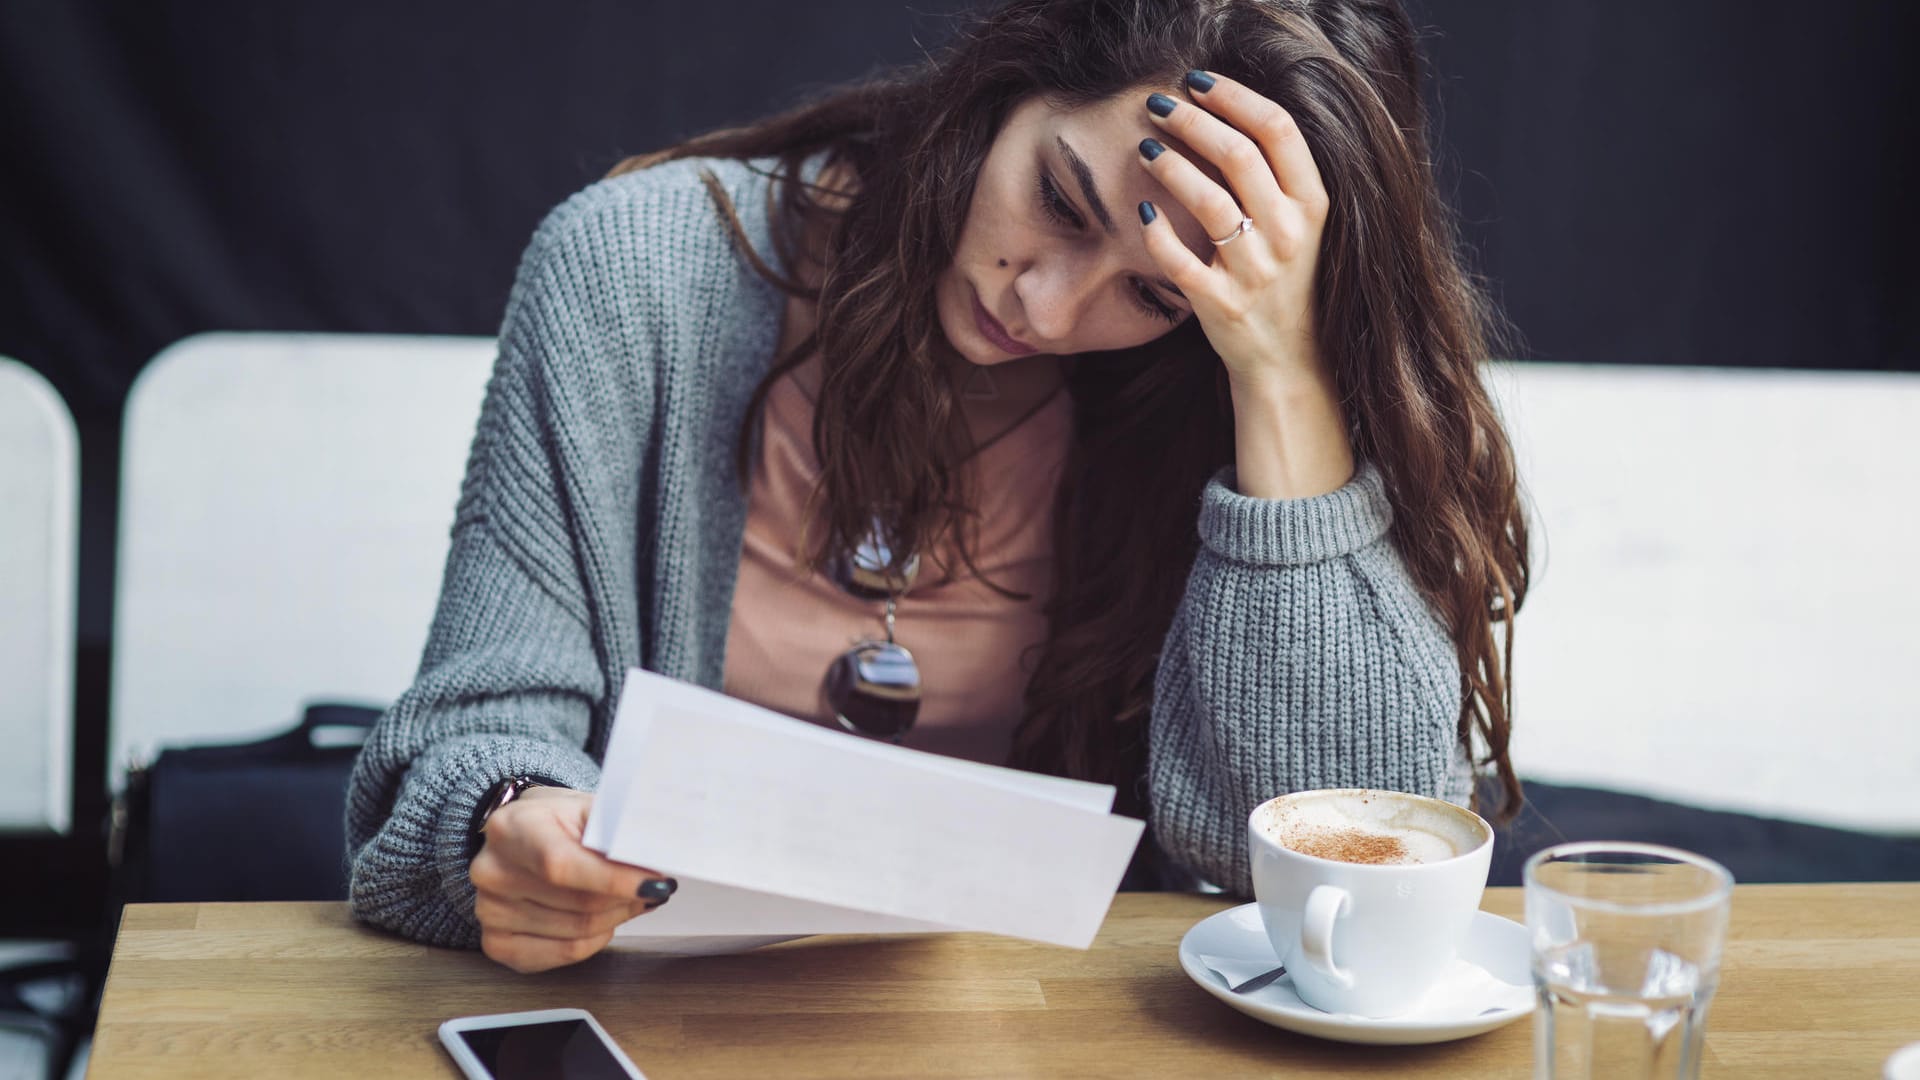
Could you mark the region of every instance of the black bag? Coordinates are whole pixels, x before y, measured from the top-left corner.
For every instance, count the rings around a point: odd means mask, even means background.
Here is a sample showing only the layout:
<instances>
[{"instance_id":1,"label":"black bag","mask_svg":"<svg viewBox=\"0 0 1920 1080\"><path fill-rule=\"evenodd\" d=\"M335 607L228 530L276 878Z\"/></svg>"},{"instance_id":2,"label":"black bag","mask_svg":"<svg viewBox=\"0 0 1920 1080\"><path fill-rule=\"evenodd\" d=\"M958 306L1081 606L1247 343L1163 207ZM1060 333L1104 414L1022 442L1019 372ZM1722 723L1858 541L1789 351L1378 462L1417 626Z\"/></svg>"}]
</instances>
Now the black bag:
<instances>
[{"instance_id":1,"label":"black bag","mask_svg":"<svg viewBox=\"0 0 1920 1080\"><path fill-rule=\"evenodd\" d=\"M114 802L109 852L120 902L338 900L346 899L344 820L346 785L360 744L381 710L361 705L328 703L309 706L297 728L254 743L164 749L151 765L130 772L126 789Z\"/></svg>"}]
</instances>

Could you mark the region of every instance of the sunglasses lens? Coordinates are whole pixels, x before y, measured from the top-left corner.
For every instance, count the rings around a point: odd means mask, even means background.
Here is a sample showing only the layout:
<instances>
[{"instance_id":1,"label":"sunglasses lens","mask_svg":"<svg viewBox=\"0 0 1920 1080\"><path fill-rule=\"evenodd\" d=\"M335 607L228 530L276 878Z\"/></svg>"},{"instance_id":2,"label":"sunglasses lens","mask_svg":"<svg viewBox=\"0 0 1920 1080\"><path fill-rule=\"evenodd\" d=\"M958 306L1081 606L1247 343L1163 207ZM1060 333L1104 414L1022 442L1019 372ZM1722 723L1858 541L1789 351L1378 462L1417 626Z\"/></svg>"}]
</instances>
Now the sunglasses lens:
<instances>
[{"instance_id":1,"label":"sunglasses lens","mask_svg":"<svg viewBox=\"0 0 1920 1080\"><path fill-rule=\"evenodd\" d=\"M843 726L853 732L877 737L896 738L911 728L917 716L921 695L920 675L912 655L897 643L865 642L841 655L829 668L823 682L823 695Z\"/></svg>"}]
</instances>

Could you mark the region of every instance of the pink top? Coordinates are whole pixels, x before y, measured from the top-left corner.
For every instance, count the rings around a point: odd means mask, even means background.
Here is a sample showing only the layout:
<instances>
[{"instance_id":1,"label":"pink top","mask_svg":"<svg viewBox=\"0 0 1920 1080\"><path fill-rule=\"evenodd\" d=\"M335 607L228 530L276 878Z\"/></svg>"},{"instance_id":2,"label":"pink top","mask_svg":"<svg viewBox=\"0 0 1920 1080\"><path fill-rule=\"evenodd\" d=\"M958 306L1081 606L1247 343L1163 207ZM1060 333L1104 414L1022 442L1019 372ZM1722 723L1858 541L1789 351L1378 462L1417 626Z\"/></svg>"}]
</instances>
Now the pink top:
<instances>
[{"instance_id":1,"label":"pink top","mask_svg":"<svg viewBox=\"0 0 1920 1080\"><path fill-rule=\"evenodd\" d=\"M1051 589L1051 518L1059 474L1070 439L1072 402L1064 390L972 459L970 480L980 508L974 556L982 572L1001 587L1031 595L1030 601L1010 601L988 587L954 559L956 580L942 585L942 563L923 556L917 582L897 606L895 639L912 653L920 670L923 695L917 720L902 742L909 747L976 761L1006 764L1034 658L1021 652L1044 641L1047 628L1042 609ZM820 692L829 664L858 641L884 639L883 601L856 599L823 573L802 574L796 554L804 507L820 471L810 440L819 365L816 356L773 384L767 397L761 454L752 475L742 559L731 611L723 673L724 693L796 717L840 728ZM817 517L807 535L817 537L825 526Z\"/></svg>"}]
</instances>

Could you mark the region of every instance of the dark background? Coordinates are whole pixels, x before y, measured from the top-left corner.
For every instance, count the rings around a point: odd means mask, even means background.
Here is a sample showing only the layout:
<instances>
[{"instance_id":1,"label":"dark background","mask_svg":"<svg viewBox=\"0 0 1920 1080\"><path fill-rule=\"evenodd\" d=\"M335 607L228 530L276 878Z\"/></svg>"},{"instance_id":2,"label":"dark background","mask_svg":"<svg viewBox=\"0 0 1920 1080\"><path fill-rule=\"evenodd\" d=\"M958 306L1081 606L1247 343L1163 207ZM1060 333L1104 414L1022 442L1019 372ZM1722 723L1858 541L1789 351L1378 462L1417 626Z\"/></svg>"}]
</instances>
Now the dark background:
<instances>
[{"instance_id":1,"label":"dark background","mask_svg":"<svg viewBox=\"0 0 1920 1080\"><path fill-rule=\"evenodd\" d=\"M81 425L82 497L74 836L6 838L9 865L43 868L0 905L5 926L91 921L99 910L103 765L120 414L127 389L147 359L178 338L212 329L494 334L521 248L544 212L626 155L784 106L796 91L858 76L942 42L962 0L661 3L578 0L296 4L195 0L158 4L93 0L0 0L0 350L45 374ZM1427 36L1438 172L1485 274L1537 360L1920 370L1920 285L1911 255L1920 239L1914 123L1919 6L1899 0L1806 3L1783 0L1407 0Z\"/></svg>"}]
</instances>

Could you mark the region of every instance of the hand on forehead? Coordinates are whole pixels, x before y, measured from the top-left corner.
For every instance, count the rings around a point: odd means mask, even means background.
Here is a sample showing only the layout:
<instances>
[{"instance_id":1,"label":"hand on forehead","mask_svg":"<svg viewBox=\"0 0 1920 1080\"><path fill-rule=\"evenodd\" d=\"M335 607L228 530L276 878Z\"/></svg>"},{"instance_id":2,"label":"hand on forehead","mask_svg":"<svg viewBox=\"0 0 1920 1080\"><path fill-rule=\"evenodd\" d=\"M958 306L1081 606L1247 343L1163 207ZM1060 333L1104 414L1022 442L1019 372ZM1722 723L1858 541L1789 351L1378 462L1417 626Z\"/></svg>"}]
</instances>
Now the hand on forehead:
<instances>
[{"instance_id":1,"label":"hand on forehead","mask_svg":"<svg viewBox=\"0 0 1920 1080\"><path fill-rule=\"evenodd\" d=\"M1203 261L1211 261L1215 251L1208 234L1194 215L1148 171L1138 167L1142 140L1153 139L1192 161L1199 170L1224 187L1228 181L1218 168L1177 137L1153 122L1143 103L1151 92L1177 93L1157 86L1141 86L1079 110L1058 113L1042 130L1057 152L1061 138L1089 164L1104 199L1117 217L1131 214L1140 201L1152 201L1187 247Z\"/></svg>"}]
</instances>

